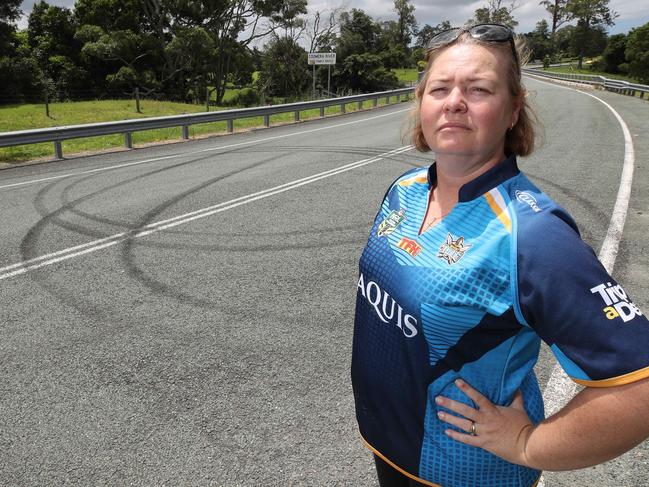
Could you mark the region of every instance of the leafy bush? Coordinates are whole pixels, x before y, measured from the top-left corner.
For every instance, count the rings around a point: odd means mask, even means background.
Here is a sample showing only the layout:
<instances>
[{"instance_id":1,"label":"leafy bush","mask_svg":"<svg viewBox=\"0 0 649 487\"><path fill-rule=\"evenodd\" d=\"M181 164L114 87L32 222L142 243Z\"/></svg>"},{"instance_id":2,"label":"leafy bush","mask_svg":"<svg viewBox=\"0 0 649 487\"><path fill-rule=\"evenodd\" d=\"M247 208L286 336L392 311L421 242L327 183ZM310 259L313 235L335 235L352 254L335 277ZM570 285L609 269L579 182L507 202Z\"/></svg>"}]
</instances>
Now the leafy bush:
<instances>
[{"instance_id":1,"label":"leafy bush","mask_svg":"<svg viewBox=\"0 0 649 487\"><path fill-rule=\"evenodd\" d=\"M629 66L628 69L630 75L640 80L641 83L649 83L649 22L640 27L632 29L628 36L625 54Z\"/></svg>"},{"instance_id":2,"label":"leafy bush","mask_svg":"<svg viewBox=\"0 0 649 487\"><path fill-rule=\"evenodd\" d=\"M238 93L231 97L225 104L229 106L249 107L254 106L258 106L260 103L260 98L259 94L255 89L251 88L244 88Z\"/></svg>"}]
</instances>

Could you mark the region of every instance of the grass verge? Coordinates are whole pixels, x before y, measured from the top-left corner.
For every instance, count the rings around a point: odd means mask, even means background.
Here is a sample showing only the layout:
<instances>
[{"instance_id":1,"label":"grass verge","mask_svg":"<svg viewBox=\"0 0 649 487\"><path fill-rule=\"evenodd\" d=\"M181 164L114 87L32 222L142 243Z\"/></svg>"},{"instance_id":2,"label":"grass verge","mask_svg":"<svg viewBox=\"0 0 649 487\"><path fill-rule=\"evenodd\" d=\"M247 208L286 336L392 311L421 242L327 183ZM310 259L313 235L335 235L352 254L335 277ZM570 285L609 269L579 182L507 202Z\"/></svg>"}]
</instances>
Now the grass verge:
<instances>
[{"instance_id":1,"label":"grass verge","mask_svg":"<svg viewBox=\"0 0 649 487\"><path fill-rule=\"evenodd\" d=\"M135 113L135 102L131 100L104 100L102 101L55 103L50 105L50 118L46 117L44 105L29 105L9 106L0 108L0 132L4 132L31 129L158 116L200 112L204 111L204 106L169 102L141 101L141 113ZM74 154L124 148L124 135L113 135L69 140L62 143L64 157ZM44 143L0 148L0 163L14 163L53 157L54 153L53 143ZM181 127L134 132L132 137L134 146L181 140ZM228 133L226 122L190 125L190 138L194 138ZM234 130L248 130L264 126L263 116L234 120ZM270 116L271 125L290 123L295 122L295 114L291 112ZM370 100L359 105L357 102L345 104L345 113L374 107L374 102ZM302 110L299 115L300 120L320 118L320 109ZM325 108L325 116L341 114L340 104ZM378 103L381 107L386 104L386 98L381 98ZM390 103L396 102L396 97L391 97Z\"/></svg>"}]
</instances>

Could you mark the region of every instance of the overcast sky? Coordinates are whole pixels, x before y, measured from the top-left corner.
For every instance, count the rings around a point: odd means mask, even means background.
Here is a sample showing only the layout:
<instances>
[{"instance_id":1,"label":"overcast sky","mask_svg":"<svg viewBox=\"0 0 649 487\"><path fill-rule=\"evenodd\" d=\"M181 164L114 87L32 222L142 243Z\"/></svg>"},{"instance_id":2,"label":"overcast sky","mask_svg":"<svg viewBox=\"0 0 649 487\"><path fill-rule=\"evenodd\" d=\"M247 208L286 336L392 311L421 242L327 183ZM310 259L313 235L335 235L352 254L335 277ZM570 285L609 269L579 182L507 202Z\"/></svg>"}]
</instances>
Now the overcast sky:
<instances>
[{"instance_id":1,"label":"overcast sky","mask_svg":"<svg viewBox=\"0 0 649 487\"><path fill-rule=\"evenodd\" d=\"M416 8L415 15L420 26L426 24L435 25L444 20L450 20L453 25L460 25L473 16L473 12L485 4L485 0L440 0L436 1L410 0ZM609 7L619 14L615 25L609 29L609 34L626 33L631 29L649 22L649 11L646 0L610 0ZM397 17L393 14L393 0L309 0L309 9L313 11L318 10L325 10L341 6L348 9L359 8L363 10L375 19L387 20ZM539 4L539 0L518 0L520 7L514 11L513 16L520 23L516 30L520 33L528 32L534 29L536 22L544 18L550 22L550 16ZM18 25L23 29L27 24L27 16L31 10L35 0L25 0L21 8L25 14ZM48 0L49 4L72 8L76 0Z\"/></svg>"}]
</instances>

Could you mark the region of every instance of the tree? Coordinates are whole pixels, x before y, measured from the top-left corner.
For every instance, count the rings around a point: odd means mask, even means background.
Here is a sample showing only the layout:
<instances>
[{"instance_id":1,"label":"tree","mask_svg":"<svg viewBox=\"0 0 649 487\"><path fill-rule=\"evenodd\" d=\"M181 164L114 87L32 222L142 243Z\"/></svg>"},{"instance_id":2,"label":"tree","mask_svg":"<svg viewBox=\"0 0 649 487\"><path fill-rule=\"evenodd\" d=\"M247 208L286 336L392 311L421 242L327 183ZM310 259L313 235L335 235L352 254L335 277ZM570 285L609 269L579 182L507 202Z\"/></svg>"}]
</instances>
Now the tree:
<instances>
[{"instance_id":1,"label":"tree","mask_svg":"<svg viewBox=\"0 0 649 487\"><path fill-rule=\"evenodd\" d=\"M13 34L15 30L14 22L18 20L22 14L20 7L22 0L3 0L0 4L0 53L9 53L13 46Z\"/></svg>"},{"instance_id":2,"label":"tree","mask_svg":"<svg viewBox=\"0 0 649 487\"><path fill-rule=\"evenodd\" d=\"M335 9L328 12L323 12L317 11L307 22L306 36L309 44L308 52L333 52L336 44L336 36L340 22L341 9Z\"/></svg>"},{"instance_id":3,"label":"tree","mask_svg":"<svg viewBox=\"0 0 649 487\"><path fill-rule=\"evenodd\" d=\"M417 22L414 15L415 7L410 4L409 0L394 0L394 6L393 11L397 13L398 18L396 27L397 35L397 41L400 47L407 52L413 36L417 31Z\"/></svg>"},{"instance_id":4,"label":"tree","mask_svg":"<svg viewBox=\"0 0 649 487\"><path fill-rule=\"evenodd\" d=\"M506 25L513 29L519 24L511 15L513 11L519 7L515 0L507 6L502 6L502 0L488 0L487 5L476 10L473 18L468 22L481 23L498 23Z\"/></svg>"},{"instance_id":5,"label":"tree","mask_svg":"<svg viewBox=\"0 0 649 487\"><path fill-rule=\"evenodd\" d=\"M340 89L366 93L375 91L393 89L398 86L398 80L395 74L385 68L381 59L378 55L366 53L360 54L353 54L345 58L339 69L337 68L334 74L334 79L337 87Z\"/></svg>"},{"instance_id":6,"label":"tree","mask_svg":"<svg viewBox=\"0 0 649 487\"><path fill-rule=\"evenodd\" d=\"M441 32L452 28L450 21L446 20L433 27L426 23L417 33L416 38L416 47L426 48L429 44L433 37Z\"/></svg>"},{"instance_id":7,"label":"tree","mask_svg":"<svg viewBox=\"0 0 649 487\"><path fill-rule=\"evenodd\" d=\"M566 6L569 0L542 0L539 4L545 7L552 17L551 35L553 39L558 28L563 24L571 20L571 13L567 11Z\"/></svg>"},{"instance_id":8,"label":"tree","mask_svg":"<svg viewBox=\"0 0 649 487\"><path fill-rule=\"evenodd\" d=\"M612 73L620 73L619 66L625 62L625 51L627 44L627 36L624 34L616 34L608 38L607 44L602 57L603 67L604 71Z\"/></svg>"},{"instance_id":9,"label":"tree","mask_svg":"<svg viewBox=\"0 0 649 487\"><path fill-rule=\"evenodd\" d=\"M379 25L375 23L373 19L363 11L359 9L352 9L351 12L342 12L340 16L340 33L336 48L337 56L341 61L351 54L373 53L377 52L380 29Z\"/></svg>"},{"instance_id":10,"label":"tree","mask_svg":"<svg viewBox=\"0 0 649 487\"><path fill-rule=\"evenodd\" d=\"M629 74L638 79L642 83L649 83L649 22L642 26L631 30L628 36L627 44L625 52L626 58L629 63Z\"/></svg>"},{"instance_id":11,"label":"tree","mask_svg":"<svg viewBox=\"0 0 649 487\"><path fill-rule=\"evenodd\" d=\"M525 34L525 36L528 46L531 51L531 59L542 60L552 52L552 42L547 21L544 19L538 22L537 22L535 30L529 33Z\"/></svg>"},{"instance_id":12,"label":"tree","mask_svg":"<svg viewBox=\"0 0 649 487\"><path fill-rule=\"evenodd\" d=\"M301 47L290 37L276 37L268 43L263 55L262 69L259 75L258 84L265 95L274 96L291 97L298 96L306 91L309 85L310 77L306 51Z\"/></svg>"},{"instance_id":13,"label":"tree","mask_svg":"<svg viewBox=\"0 0 649 487\"><path fill-rule=\"evenodd\" d=\"M614 24L614 19L619 15L615 12L610 10L608 6L609 0L570 0L566 6L567 12L571 15L573 19L577 19L577 26L573 40L573 49L579 57L578 68L582 70L583 57L589 55L598 54L597 49L595 49L595 44L601 36L601 33L606 27Z\"/></svg>"}]
</instances>

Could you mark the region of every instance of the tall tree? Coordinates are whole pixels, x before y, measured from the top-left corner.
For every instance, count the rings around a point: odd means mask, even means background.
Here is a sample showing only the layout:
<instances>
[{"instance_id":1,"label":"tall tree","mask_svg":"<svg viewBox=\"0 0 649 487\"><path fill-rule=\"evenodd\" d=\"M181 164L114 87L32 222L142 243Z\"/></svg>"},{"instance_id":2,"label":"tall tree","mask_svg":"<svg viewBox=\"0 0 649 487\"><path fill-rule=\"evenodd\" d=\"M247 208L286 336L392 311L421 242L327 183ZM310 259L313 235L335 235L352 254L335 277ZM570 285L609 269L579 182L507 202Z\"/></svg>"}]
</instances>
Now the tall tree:
<instances>
[{"instance_id":1,"label":"tall tree","mask_svg":"<svg viewBox=\"0 0 649 487\"><path fill-rule=\"evenodd\" d=\"M13 34L15 30L14 22L18 20L23 12L19 9L23 0L3 0L0 4L0 55L10 52L10 46L13 42Z\"/></svg>"},{"instance_id":2,"label":"tall tree","mask_svg":"<svg viewBox=\"0 0 649 487\"><path fill-rule=\"evenodd\" d=\"M566 22L572 20L571 13L565 8L569 0L542 0L539 4L545 7L552 17L551 35L553 39L558 28Z\"/></svg>"},{"instance_id":3,"label":"tall tree","mask_svg":"<svg viewBox=\"0 0 649 487\"><path fill-rule=\"evenodd\" d=\"M411 4L409 0L394 0L394 6L393 11L397 13L397 41L402 48L407 51L412 40L413 35L415 35L417 31L417 22L414 14L415 6Z\"/></svg>"},{"instance_id":4,"label":"tall tree","mask_svg":"<svg viewBox=\"0 0 649 487\"><path fill-rule=\"evenodd\" d=\"M470 22L481 23L498 23L506 25L513 29L519 24L512 16L512 12L520 6L517 2L517 0L513 0L509 5L503 5L503 0L488 0L486 5L475 10L474 17Z\"/></svg>"},{"instance_id":5,"label":"tall tree","mask_svg":"<svg viewBox=\"0 0 649 487\"><path fill-rule=\"evenodd\" d=\"M579 59L578 66L581 70L583 63L583 57L587 55L592 55L597 53L593 48L596 41L600 39L601 33L605 28L614 24L614 19L619 15L608 7L609 0L569 0L566 8L573 19L577 19L577 24L573 42L574 49Z\"/></svg>"}]
</instances>

